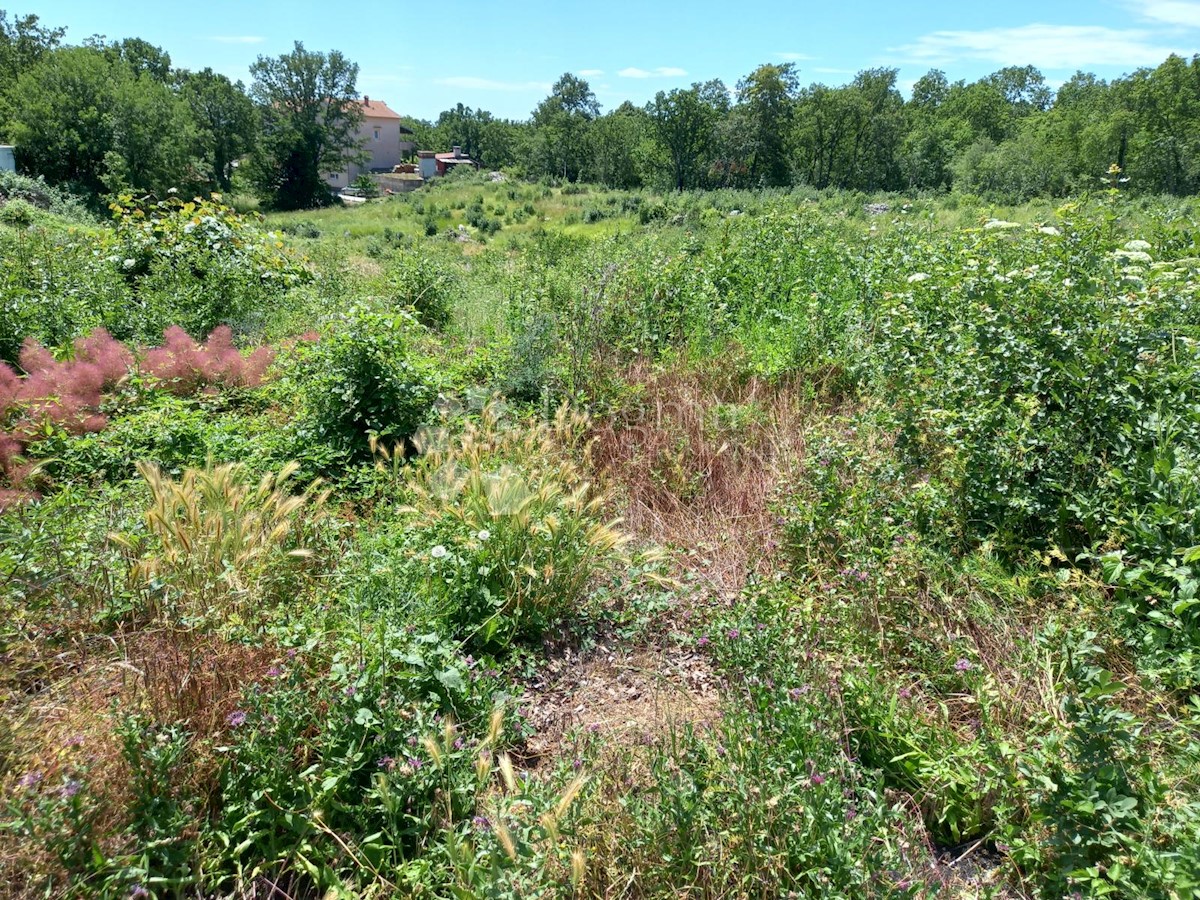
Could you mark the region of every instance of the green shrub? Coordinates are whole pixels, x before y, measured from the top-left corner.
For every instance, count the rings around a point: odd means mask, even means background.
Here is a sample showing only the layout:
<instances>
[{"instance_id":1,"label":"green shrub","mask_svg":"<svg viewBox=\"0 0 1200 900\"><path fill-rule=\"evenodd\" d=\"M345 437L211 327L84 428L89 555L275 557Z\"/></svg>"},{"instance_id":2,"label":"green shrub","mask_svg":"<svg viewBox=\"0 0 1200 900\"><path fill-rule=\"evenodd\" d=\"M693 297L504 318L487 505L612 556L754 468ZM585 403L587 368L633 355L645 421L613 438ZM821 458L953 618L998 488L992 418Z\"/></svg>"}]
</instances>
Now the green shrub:
<instances>
[{"instance_id":1,"label":"green shrub","mask_svg":"<svg viewBox=\"0 0 1200 900\"><path fill-rule=\"evenodd\" d=\"M374 179L368 174L364 173L359 175L351 184L350 187L362 191L367 198L377 198L380 194L378 186Z\"/></svg>"},{"instance_id":2,"label":"green shrub","mask_svg":"<svg viewBox=\"0 0 1200 900\"><path fill-rule=\"evenodd\" d=\"M138 201L125 195L112 205L113 229L103 237L104 252L115 262L138 301L130 306L126 321L110 323L110 329L117 338L134 336L150 342L170 325L179 325L194 336L203 336L222 323L241 331L258 328L290 289L308 280L310 274L274 235L264 230L257 215L243 215L216 199L184 201L174 197L156 203Z\"/></svg>"},{"instance_id":3,"label":"green shrub","mask_svg":"<svg viewBox=\"0 0 1200 900\"><path fill-rule=\"evenodd\" d=\"M462 277L457 269L429 257L404 257L388 273L393 298L401 305L411 309L421 323L434 328L442 328L449 322L453 305L462 295Z\"/></svg>"},{"instance_id":4,"label":"green shrub","mask_svg":"<svg viewBox=\"0 0 1200 900\"><path fill-rule=\"evenodd\" d=\"M100 326L105 326L119 339L131 337L129 325L134 315L130 288L113 259L98 254L96 245L89 236L35 227L26 231L0 230L0 361L16 361L23 340L30 337L47 347L60 347ZM161 326L154 336L161 338Z\"/></svg>"},{"instance_id":5,"label":"green shrub","mask_svg":"<svg viewBox=\"0 0 1200 900\"><path fill-rule=\"evenodd\" d=\"M13 227L24 228L32 224L35 218L35 208L27 201L18 197L9 199L0 206L0 224L8 225Z\"/></svg>"},{"instance_id":6,"label":"green shrub","mask_svg":"<svg viewBox=\"0 0 1200 900\"><path fill-rule=\"evenodd\" d=\"M412 327L403 315L379 313L356 307L329 322L320 341L306 349L301 365L300 386L305 413L301 433L357 457L368 457L370 438L405 443L417 430L429 412L437 393L430 373L410 357L408 337Z\"/></svg>"},{"instance_id":7,"label":"green shrub","mask_svg":"<svg viewBox=\"0 0 1200 900\"><path fill-rule=\"evenodd\" d=\"M34 178L7 171L0 171L0 197L9 201L19 199L38 209L45 210L67 222L86 225L95 224L95 217L82 199L57 187L47 184L41 176Z\"/></svg>"}]
</instances>

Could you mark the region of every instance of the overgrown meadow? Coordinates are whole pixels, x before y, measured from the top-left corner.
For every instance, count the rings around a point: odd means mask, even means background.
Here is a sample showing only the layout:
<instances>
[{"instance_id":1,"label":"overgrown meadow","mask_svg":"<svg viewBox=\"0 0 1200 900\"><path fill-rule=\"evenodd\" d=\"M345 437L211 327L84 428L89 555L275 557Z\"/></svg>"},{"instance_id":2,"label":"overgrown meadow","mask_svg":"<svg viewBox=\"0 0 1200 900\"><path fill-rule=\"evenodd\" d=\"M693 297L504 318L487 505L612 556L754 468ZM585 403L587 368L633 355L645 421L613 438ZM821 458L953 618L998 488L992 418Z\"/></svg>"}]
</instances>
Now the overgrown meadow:
<instances>
[{"instance_id":1,"label":"overgrown meadow","mask_svg":"<svg viewBox=\"0 0 1200 900\"><path fill-rule=\"evenodd\" d=\"M797 191L662 195L456 177L420 191L351 208L260 217L217 198L120 198L105 221L45 185L7 176L0 192L0 716L0 894L16 897L1192 897L1200 893L1200 233L1191 201L1131 199L1114 188L1060 205L996 209L958 198L927 199Z\"/></svg>"}]
</instances>

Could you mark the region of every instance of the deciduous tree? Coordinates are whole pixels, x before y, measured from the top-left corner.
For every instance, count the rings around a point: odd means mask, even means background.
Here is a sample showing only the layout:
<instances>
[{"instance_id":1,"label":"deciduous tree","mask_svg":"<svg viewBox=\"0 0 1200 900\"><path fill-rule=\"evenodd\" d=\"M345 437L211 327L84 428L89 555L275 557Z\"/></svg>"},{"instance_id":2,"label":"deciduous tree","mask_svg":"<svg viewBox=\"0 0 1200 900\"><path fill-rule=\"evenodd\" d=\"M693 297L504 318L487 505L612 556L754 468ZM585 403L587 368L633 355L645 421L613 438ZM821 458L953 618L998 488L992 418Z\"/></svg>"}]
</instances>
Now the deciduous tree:
<instances>
[{"instance_id":1,"label":"deciduous tree","mask_svg":"<svg viewBox=\"0 0 1200 900\"><path fill-rule=\"evenodd\" d=\"M326 53L307 50L301 42L296 42L292 52L275 57L259 57L250 69L254 79L250 94L259 104L263 132L254 161L253 177L267 203L283 210L327 205L333 199L323 176L366 158L357 133L364 115L355 89L359 67L337 50Z\"/></svg>"}]
</instances>

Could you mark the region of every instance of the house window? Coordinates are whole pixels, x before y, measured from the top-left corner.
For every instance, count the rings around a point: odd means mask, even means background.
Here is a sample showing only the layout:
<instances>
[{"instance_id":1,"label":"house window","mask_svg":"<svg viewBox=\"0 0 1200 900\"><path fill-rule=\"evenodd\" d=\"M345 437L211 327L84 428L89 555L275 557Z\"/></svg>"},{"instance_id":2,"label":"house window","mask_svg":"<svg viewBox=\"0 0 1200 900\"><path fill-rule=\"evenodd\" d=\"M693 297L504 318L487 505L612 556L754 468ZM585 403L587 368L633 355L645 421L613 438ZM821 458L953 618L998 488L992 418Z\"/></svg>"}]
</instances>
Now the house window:
<instances>
[{"instance_id":1,"label":"house window","mask_svg":"<svg viewBox=\"0 0 1200 900\"><path fill-rule=\"evenodd\" d=\"M375 126L374 131L374 140L379 142L380 138L380 128Z\"/></svg>"}]
</instances>

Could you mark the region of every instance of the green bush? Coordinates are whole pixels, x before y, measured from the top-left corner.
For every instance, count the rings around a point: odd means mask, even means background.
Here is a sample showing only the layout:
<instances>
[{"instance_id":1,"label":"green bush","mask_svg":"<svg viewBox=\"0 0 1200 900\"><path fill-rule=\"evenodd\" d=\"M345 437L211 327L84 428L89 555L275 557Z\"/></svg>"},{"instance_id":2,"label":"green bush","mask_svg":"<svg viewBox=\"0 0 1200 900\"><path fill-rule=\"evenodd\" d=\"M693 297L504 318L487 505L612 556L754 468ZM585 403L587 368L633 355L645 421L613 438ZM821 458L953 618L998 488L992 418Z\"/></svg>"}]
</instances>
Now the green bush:
<instances>
[{"instance_id":1,"label":"green bush","mask_svg":"<svg viewBox=\"0 0 1200 900\"><path fill-rule=\"evenodd\" d=\"M357 306L328 322L321 340L305 350L301 365L300 386L304 409L302 434L361 458L369 457L371 437L388 443L408 441L424 421L437 394L431 374L411 357L408 338L413 327L404 316L374 312Z\"/></svg>"},{"instance_id":2,"label":"green bush","mask_svg":"<svg viewBox=\"0 0 1200 900\"><path fill-rule=\"evenodd\" d=\"M82 199L59 188L48 184L41 177L33 178L13 172L0 171L0 197L10 202L19 199L38 209L45 210L67 222L86 225L94 224L96 219Z\"/></svg>"},{"instance_id":3,"label":"green bush","mask_svg":"<svg viewBox=\"0 0 1200 900\"><path fill-rule=\"evenodd\" d=\"M147 341L156 339L168 325L179 325L194 336L204 336L220 324L230 324L239 332L259 328L290 289L308 280L310 274L273 234L265 231L257 214L243 215L216 199L184 201L174 197L156 203L137 201L125 195L112 205L113 229L103 236L104 253L116 264L132 290L137 302L131 304L125 321L111 323L110 330L119 338L135 336Z\"/></svg>"},{"instance_id":4,"label":"green bush","mask_svg":"<svg viewBox=\"0 0 1200 900\"><path fill-rule=\"evenodd\" d=\"M402 258L388 273L388 280L393 292L392 296L401 305L411 310L422 324L435 328L442 328L449 322L453 305L462 295L462 277L457 269L429 257L414 256Z\"/></svg>"},{"instance_id":5,"label":"green bush","mask_svg":"<svg viewBox=\"0 0 1200 900\"><path fill-rule=\"evenodd\" d=\"M134 306L129 286L114 259L98 255L96 245L89 236L36 227L22 231L0 229L0 361L15 361L24 338L33 338L48 348L61 346L99 326L105 326L119 339L129 338ZM161 339L163 325L155 335Z\"/></svg>"},{"instance_id":6,"label":"green bush","mask_svg":"<svg viewBox=\"0 0 1200 900\"><path fill-rule=\"evenodd\" d=\"M21 228L28 227L35 219L35 208L27 201L18 197L9 199L0 206L0 224Z\"/></svg>"}]
</instances>

